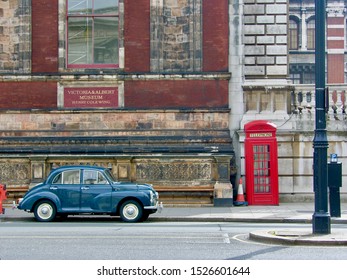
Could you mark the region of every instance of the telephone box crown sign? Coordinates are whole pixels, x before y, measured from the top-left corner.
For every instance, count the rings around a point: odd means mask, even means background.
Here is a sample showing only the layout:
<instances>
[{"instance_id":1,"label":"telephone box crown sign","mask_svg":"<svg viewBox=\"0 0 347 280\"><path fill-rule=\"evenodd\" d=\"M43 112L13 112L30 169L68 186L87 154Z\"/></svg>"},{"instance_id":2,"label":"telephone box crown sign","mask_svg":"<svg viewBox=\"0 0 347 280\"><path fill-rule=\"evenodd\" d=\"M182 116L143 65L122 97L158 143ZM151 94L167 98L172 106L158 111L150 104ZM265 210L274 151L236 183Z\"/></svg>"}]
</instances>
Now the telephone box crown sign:
<instances>
[{"instance_id":1,"label":"telephone box crown sign","mask_svg":"<svg viewBox=\"0 0 347 280\"><path fill-rule=\"evenodd\" d=\"M244 130L245 130L247 139L248 138L260 138L275 137L277 128L276 125L268 121L264 120L256 120L258 121L253 121L249 123L245 124Z\"/></svg>"}]
</instances>

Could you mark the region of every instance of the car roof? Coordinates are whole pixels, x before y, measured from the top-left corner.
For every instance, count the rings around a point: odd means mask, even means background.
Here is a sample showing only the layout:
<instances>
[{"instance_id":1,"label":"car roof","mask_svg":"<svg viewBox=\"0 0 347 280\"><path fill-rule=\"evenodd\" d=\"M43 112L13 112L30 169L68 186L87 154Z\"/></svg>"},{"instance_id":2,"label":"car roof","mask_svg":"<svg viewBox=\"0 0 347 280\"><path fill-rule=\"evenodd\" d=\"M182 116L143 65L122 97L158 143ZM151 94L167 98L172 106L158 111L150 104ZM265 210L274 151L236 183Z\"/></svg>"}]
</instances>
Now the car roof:
<instances>
[{"instance_id":1,"label":"car roof","mask_svg":"<svg viewBox=\"0 0 347 280\"><path fill-rule=\"evenodd\" d=\"M66 166L61 166L51 170L50 175L56 174L57 173L62 172L66 170L77 169L91 169L101 171L108 169L103 167L98 166L82 165L68 165Z\"/></svg>"},{"instance_id":2,"label":"car roof","mask_svg":"<svg viewBox=\"0 0 347 280\"><path fill-rule=\"evenodd\" d=\"M65 165L67 166L62 166L52 169L53 172L53 170L55 171L69 169L89 169L104 170L108 168L98 166L84 165Z\"/></svg>"},{"instance_id":3,"label":"car roof","mask_svg":"<svg viewBox=\"0 0 347 280\"><path fill-rule=\"evenodd\" d=\"M54 178L57 174L66 170L81 169L90 169L99 171L103 171L107 169L109 168L107 168L98 166L84 165L65 165L67 166L62 166L52 169L46 179L46 181L49 180L51 180L51 178Z\"/></svg>"}]
</instances>

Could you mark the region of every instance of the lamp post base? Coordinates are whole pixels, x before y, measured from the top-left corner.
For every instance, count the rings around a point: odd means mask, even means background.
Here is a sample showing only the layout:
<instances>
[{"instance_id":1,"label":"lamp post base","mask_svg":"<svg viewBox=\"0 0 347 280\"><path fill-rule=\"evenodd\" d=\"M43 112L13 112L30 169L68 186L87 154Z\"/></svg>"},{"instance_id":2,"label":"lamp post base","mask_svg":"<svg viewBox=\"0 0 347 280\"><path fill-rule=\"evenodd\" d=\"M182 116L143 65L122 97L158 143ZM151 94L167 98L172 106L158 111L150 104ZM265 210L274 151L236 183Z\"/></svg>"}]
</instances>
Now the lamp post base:
<instances>
[{"instance_id":1,"label":"lamp post base","mask_svg":"<svg viewBox=\"0 0 347 280\"><path fill-rule=\"evenodd\" d=\"M331 234L330 219L331 218L329 213L314 213L312 217L313 234Z\"/></svg>"}]
</instances>

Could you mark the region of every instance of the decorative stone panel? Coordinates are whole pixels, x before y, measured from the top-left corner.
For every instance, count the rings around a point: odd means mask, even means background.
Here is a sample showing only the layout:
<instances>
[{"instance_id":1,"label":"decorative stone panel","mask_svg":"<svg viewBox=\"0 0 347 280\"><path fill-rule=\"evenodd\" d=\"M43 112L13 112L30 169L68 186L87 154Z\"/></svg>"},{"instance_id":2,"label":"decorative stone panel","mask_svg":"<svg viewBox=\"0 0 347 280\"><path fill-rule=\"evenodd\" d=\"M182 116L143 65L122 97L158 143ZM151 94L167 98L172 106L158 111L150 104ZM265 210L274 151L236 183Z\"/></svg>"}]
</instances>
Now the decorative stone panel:
<instances>
[{"instance_id":1,"label":"decorative stone panel","mask_svg":"<svg viewBox=\"0 0 347 280\"><path fill-rule=\"evenodd\" d=\"M30 163L28 159L13 159L15 160L7 159L1 159L0 162L0 176L1 182L6 184L7 185L16 185L29 184L31 180L31 170Z\"/></svg>"},{"instance_id":2,"label":"decorative stone panel","mask_svg":"<svg viewBox=\"0 0 347 280\"><path fill-rule=\"evenodd\" d=\"M177 183L187 185L191 181L208 181L212 180L212 164L210 160L206 161L200 159L196 160L188 159L184 161L176 158L169 160L165 160L164 162L151 160L147 161L142 160L142 161L136 163L136 178L140 181L161 181L170 184L176 185Z\"/></svg>"}]
</instances>

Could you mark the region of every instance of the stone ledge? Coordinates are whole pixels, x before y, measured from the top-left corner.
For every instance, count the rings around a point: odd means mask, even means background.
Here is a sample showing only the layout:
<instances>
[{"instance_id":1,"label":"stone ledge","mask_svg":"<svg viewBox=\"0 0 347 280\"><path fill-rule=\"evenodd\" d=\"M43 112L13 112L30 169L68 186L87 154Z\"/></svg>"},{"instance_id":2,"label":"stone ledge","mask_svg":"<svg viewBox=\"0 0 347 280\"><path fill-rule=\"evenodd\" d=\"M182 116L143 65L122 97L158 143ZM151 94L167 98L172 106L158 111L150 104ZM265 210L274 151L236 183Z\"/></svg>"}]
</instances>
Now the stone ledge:
<instances>
[{"instance_id":1,"label":"stone ledge","mask_svg":"<svg viewBox=\"0 0 347 280\"><path fill-rule=\"evenodd\" d=\"M111 81L115 82L120 81L140 81L171 80L229 80L231 77L231 73L225 72L226 73L207 72L192 74L144 74L136 73L122 74L114 73L108 74L100 70L93 74L63 73L44 73L41 75L35 75L19 74L15 75L7 74L0 74L0 82L34 82L38 81L42 82L47 81L47 82L52 81L60 82L69 81Z\"/></svg>"}]
</instances>

